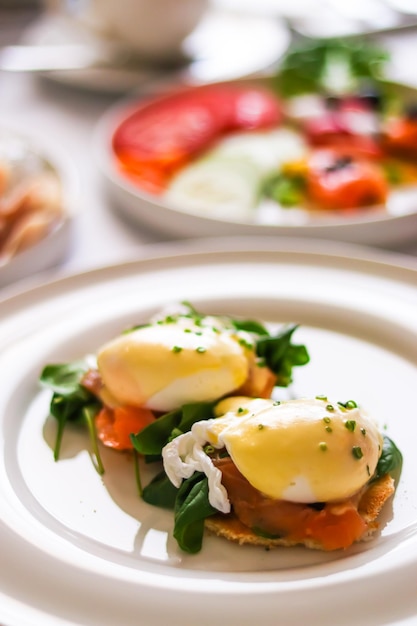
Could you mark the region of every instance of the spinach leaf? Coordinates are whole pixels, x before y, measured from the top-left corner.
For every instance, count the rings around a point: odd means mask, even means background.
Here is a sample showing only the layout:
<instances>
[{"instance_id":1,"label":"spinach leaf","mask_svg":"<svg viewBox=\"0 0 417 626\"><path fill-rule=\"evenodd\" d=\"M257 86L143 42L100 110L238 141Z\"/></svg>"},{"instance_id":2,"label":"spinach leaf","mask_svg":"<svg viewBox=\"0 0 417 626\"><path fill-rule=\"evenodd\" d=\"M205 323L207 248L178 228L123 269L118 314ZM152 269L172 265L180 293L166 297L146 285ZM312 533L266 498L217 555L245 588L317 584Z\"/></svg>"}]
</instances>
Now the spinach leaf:
<instances>
[{"instance_id":1,"label":"spinach leaf","mask_svg":"<svg viewBox=\"0 0 417 626\"><path fill-rule=\"evenodd\" d=\"M264 359L266 364L278 377L277 386L287 387L292 381L292 367L297 366L304 365L308 363L310 359L307 349L304 345L295 345L291 343L292 336L298 325L291 325L288 327L284 328L275 336L262 337L257 340L256 347L256 352L258 356Z\"/></svg>"},{"instance_id":2,"label":"spinach leaf","mask_svg":"<svg viewBox=\"0 0 417 626\"><path fill-rule=\"evenodd\" d=\"M178 491L175 506L175 515L174 536L177 541L180 548L185 551L193 554L199 552L202 545L204 530L204 523L206 518L218 512L209 504L208 495L209 490L207 477L202 472L196 472L188 479L184 481Z\"/></svg>"},{"instance_id":3,"label":"spinach leaf","mask_svg":"<svg viewBox=\"0 0 417 626\"><path fill-rule=\"evenodd\" d=\"M389 473L395 478L395 474L399 474L401 472L403 459L402 454L395 444L388 436L384 435L383 438L383 445L381 454L376 468L375 479Z\"/></svg>"},{"instance_id":4,"label":"spinach leaf","mask_svg":"<svg viewBox=\"0 0 417 626\"><path fill-rule=\"evenodd\" d=\"M245 331L247 332L256 334L260 336L269 335L267 330L264 325L257 321L253 320L243 320L233 319L231 320L233 327L237 330Z\"/></svg>"},{"instance_id":5,"label":"spinach leaf","mask_svg":"<svg viewBox=\"0 0 417 626\"><path fill-rule=\"evenodd\" d=\"M143 489L142 496L143 500L149 504L163 508L174 509L178 490L171 482L165 473L165 471L161 471L158 475L156 475L148 485Z\"/></svg>"},{"instance_id":6,"label":"spinach leaf","mask_svg":"<svg viewBox=\"0 0 417 626\"><path fill-rule=\"evenodd\" d=\"M131 440L136 450L143 455L148 457L151 456L156 460L160 459L162 448L170 441L177 436L189 431L195 422L213 417L213 411L214 403L192 403L184 405L179 409L165 414L159 417L137 434L131 436Z\"/></svg>"},{"instance_id":7,"label":"spinach leaf","mask_svg":"<svg viewBox=\"0 0 417 626\"><path fill-rule=\"evenodd\" d=\"M98 473L104 473L97 442L94 420L95 416L101 408L101 404L94 395L81 384L82 378L88 370L88 365L83 361L75 361L70 363L58 364L50 364L45 366L40 375L40 383L53 392L50 404L50 414L58 420L58 427L54 450L54 459L59 460L61 444L65 427L68 422L78 422L84 424L88 430L93 450L93 460Z\"/></svg>"}]
</instances>

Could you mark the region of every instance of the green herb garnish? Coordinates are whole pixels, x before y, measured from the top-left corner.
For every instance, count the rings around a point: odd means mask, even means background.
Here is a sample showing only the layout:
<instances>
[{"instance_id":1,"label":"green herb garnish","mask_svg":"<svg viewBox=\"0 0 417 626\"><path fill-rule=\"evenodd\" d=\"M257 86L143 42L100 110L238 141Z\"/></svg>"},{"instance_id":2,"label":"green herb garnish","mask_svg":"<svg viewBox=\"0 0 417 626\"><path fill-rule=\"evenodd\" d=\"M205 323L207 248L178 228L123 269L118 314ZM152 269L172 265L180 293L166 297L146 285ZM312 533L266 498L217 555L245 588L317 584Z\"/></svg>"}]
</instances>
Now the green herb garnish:
<instances>
[{"instance_id":1,"label":"green herb garnish","mask_svg":"<svg viewBox=\"0 0 417 626\"><path fill-rule=\"evenodd\" d=\"M297 42L292 46L284 57L275 80L278 89L281 95L288 97L307 93L342 94L358 90L360 83L367 81L380 82L383 77L383 69L389 57L386 51L377 46L358 39L345 40L337 38L312 40L301 44Z\"/></svg>"},{"instance_id":2,"label":"green herb garnish","mask_svg":"<svg viewBox=\"0 0 417 626\"><path fill-rule=\"evenodd\" d=\"M41 371L40 380L42 386L53 391L50 407L50 414L58 420L58 428L54 448L54 459L58 461L64 430L69 422L80 423L87 427L89 433L92 449L92 457L95 468L101 475L104 471L98 447L94 421L95 416L102 406L94 395L81 384L83 377L88 370L88 365L83 360L62 364L49 364Z\"/></svg>"}]
</instances>

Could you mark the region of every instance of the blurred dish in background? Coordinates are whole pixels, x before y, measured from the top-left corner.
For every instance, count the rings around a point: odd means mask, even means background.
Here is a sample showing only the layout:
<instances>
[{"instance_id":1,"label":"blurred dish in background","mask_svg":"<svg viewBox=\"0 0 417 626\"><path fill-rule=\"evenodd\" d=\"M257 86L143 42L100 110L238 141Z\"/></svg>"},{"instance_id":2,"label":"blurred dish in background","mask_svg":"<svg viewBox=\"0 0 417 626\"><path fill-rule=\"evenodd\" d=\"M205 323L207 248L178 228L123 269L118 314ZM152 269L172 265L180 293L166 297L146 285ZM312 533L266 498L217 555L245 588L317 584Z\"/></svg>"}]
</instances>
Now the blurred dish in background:
<instances>
[{"instance_id":1,"label":"blurred dish in background","mask_svg":"<svg viewBox=\"0 0 417 626\"><path fill-rule=\"evenodd\" d=\"M151 62L159 61L171 63L176 57L181 58L183 41L198 25L208 8L209 0L88 0L76 1L66 2L67 10L100 37L120 44L135 52ZM60 5L62 11L62 1Z\"/></svg>"},{"instance_id":2,"label":"blurred dish in background","mask_svg":"<svg viewBox=\"0 0 417 626\"><path fill-rule=\"evenodd\" d=\"M118 94L133 90L143 93L156 93L164 90L167 86L180 83L194 85L249 76L267 70L278 62L289 46L291 34L282 20L270 20L267 16L253 16L215 9L210 9L195 29L184 41L182 46L183 62L169 67L156 67L140 61L136 58L124 59L124 63L111 64L106 58L95 66L79 70L50 71L42 74L49 79L75 87L107 93ZM20 43L37 45L74 44L86 44L99 51L109 42L76 20L64 15L51 13L42 18L25 31Z\"/></svg>"},{"instance_id":3,"label":"blurred dish in background","mask_svg":"<svg viewBox=\"0 0 417 626\"><path fill-rule=\"evenodd\" d=\"M4 286L56 265L63 259L68 250L73 212L72 200L75 189L75 181L71 170L61 156L35 138L24 136L14 129L2 127L0 131L0 287Z\"/></svg>"},{"instance_id":4,"label":"blurred dish in background","mask_svg":"<svg viewBox=\"0 0 417 626\"><path fill-rule=\"evenodd\" d=\"M417 6L414 0L352 0L345 2L338 0L257 0L256 4L251 0L212 0L213 4L220 8L237 10L248 13L268 15L287 19L294 31L304 36L311 37L343 37L355 35L362 35L417 26Z\"/></svg>"},{"instance_id":5,"label":"blurred dish in background","mask_svg":"<svg viewBox=\"0 0 417 626\"><path fill-rule=\"evenodd\" d=\"M386 60L382 50L356 43L312 42L287 54L276 77L213 84L176 91L159 98L119 105L104 117L97 130L96 155L117 207L130 218L176 236L198 236L232 234L303 235L380 245L393 244L415 236L417 229L417 175L415 141L417 125L413 106L405 100L405 90L377 78L379 66ZM417 94L410 89L406 95L412 103Z\"/></svg>"}]
</instances>

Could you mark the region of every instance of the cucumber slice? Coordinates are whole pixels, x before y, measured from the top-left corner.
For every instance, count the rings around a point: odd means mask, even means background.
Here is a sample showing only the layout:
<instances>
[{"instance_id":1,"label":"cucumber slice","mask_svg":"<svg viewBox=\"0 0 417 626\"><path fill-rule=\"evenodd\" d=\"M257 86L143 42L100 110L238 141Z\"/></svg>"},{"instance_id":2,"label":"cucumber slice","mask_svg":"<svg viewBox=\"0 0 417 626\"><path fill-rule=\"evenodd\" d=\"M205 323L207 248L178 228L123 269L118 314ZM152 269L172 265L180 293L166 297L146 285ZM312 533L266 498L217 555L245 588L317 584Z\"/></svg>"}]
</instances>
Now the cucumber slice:
<instances>
[{"instance_id":1,"label":"cucumber slice","mask_svg":"<svg viewBox=\"0 0 417 626\"><path fill-rule=\"evenodd\" d=\"M257 204L262 177L260 170L250 162L244 159L205 158L183 168L174 178L165 192L165 199L182 210L186 210L205 214L210 217L236 221L250 219Z\"/></svg>"}]
</instances>

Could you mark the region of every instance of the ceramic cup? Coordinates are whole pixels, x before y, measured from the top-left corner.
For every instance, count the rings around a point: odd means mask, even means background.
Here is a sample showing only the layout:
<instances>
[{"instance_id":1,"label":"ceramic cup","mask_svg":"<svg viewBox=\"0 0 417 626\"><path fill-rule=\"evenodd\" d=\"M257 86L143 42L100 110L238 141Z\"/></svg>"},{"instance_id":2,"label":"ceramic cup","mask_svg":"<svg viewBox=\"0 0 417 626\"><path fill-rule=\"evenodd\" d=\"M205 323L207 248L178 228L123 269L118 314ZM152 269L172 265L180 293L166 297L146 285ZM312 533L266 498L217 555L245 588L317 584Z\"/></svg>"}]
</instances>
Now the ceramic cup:
<instances>
[{"instance_id":1,"label":"ceramic cup","mask_svg":"<svg viewBox=\"0 0 417 626\"><path fill-rule=\"evenodd\" d=\"M80 21L98 35L122 44L137 54L150 59L166 61L172 59L181 54L181 46L184 40L194 29L200 21L207 10L210 0L45 0L46 4L50 9L64 11Z\"/></svg>"}]
</instances>

